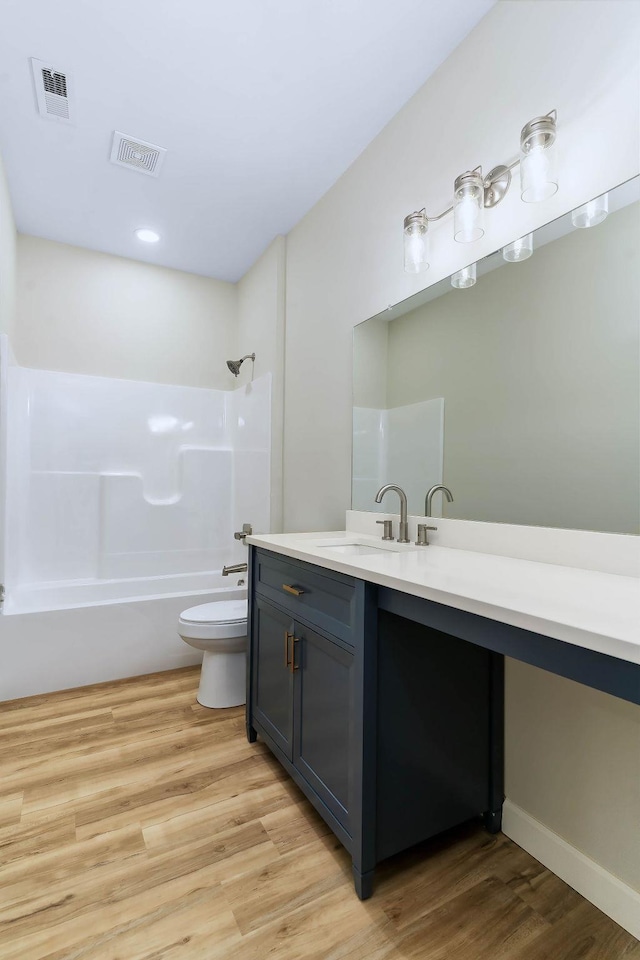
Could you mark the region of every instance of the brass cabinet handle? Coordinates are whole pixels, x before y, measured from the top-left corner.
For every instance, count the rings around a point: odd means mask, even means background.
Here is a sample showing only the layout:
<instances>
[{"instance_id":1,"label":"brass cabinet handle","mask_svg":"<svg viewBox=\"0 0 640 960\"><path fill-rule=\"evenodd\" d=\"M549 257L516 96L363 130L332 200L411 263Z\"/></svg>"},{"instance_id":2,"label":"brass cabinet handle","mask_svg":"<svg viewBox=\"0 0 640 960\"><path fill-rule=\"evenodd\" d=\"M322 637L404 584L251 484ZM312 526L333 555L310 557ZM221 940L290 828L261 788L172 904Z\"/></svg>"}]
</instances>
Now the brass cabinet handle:
<instances>
[{"instance_id":1,"label":"brass cabinet handle","mask_svg":"<svg viewBox=\"0 0 640 960\"><path fill-rule=\"evenodd\" d=\"M290 669L290 651L289 642L293 635L286 631L285 632L285 667Z\"/></svg>"},{"instance_id":2,"label":"brass cabinet handle","mask_svg":"<svg viewBox=\"0 0 640 960\"><path fill-rule=\"evenodd\" d=\"M300 596L304 594L304 590L289 584L282 584L282 589L287 592L295 596Z\"/></svg>"},{"instance_id":3,"label":"brass cabinet handle","mask_svg":"<svg viewBox=\"0 0 640 960\"><path fill-rule=\"evenodd\" d=\"M298 638L293 634L289 636L291 636L292 644L291 650L290 671L292 673L300 668L295 662L295 652L296 648L295 645L299 642L299 638Z\"/></svg>"}]
</instances>

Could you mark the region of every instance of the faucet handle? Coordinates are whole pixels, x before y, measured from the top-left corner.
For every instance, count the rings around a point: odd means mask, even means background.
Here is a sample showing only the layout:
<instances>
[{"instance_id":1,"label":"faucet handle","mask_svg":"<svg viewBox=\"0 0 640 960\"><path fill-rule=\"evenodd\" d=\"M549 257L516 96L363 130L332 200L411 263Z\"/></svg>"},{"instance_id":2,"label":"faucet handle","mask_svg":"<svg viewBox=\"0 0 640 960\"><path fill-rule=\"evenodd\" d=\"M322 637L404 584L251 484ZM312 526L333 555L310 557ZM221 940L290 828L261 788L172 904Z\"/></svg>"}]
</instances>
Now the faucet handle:
<instances>
[{"instance_id":1,"label":"faucet handle","mask_svg":"<svg viewBox=\"0 0 640 960\"><path fill-rule=\"evenodd\" d=\"M392 524L394 522L391 520L380 520L375 523L383 525L383 534L382 539L386 541L390 541L394 540Z\"/></svg>"},{"instance_id":2,"label":"faucet handle","mask_svg":"<svg viewBox=\"0 0 640 960\"><path fill-rule=\"evenodd\" d=\"M438 528L434 526L430 526L426 524L418 524L417 529L417 540L415 541L415 545L423 545L425 546L429 544L427 531L432 530L437 530Z\"/></svg>"},{"instance_id":3,"label":"faucet handle","mask_svg":"<svg viewBox=\"0 0 640 960\"><path fill-rule=\"evenodd\" d=\"M247 536L251 536L253 532L251 524L244 523L242 527L242 531L238 531L234 533L234 539L244 542Z\"/></svg>"}]
</instances>

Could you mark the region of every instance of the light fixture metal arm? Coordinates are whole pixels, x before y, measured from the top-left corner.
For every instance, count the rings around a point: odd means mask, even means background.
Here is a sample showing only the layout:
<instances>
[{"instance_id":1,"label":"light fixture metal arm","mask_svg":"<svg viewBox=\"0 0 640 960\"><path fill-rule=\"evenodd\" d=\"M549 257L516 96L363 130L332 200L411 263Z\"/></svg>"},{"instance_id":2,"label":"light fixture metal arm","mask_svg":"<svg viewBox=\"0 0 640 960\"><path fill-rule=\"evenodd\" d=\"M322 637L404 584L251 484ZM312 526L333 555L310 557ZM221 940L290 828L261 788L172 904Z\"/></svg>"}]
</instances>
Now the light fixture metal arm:
<instances>
[{"instance_id":1,"label":"light fixture metal arm","mask_svg":"<svg viewBox=\"0 0 640 960\"><path fill-rule=\"evenodd\" d=\"M484 187L484 204L485 208L491 208L499 204L508 191L511 183L511 172L522 163L519 156L508 164L500 164L492 168L487 175L483 177ZM427 223L434 223L441 220L453 211L454 207L452 204L436 216L431 216L426 213L426 207L421 208ZM549 119L555 123L557 119L557 112L555 108L537 119ZM477 166L474 171L482 173L482 166ZM529 125L523 129L528 129Z\"/></svg>"}]
</instances>

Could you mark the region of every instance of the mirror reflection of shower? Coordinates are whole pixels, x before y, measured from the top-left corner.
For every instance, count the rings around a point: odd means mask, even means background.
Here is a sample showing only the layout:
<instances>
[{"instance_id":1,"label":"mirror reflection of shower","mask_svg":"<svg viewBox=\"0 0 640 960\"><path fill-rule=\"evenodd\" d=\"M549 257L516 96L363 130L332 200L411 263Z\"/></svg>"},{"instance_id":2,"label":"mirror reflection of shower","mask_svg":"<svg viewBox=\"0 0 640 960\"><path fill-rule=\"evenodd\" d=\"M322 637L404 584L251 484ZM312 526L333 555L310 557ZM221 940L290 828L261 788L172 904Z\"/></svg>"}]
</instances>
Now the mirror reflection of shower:
<instances>
[{"instance_id":1,"label":"mirror reflection of shower","mask_svg":"<svg viewBox=\"0 0 640 960\"><path fill-rule=\"evenodd\" d=\"M251 361L255 363L256 353L246 355L238 360L230 360L226 361L228 368L236 378L239 374L240 368L243 362L247 359L251 359Z\"/></svg>"}]
</instances>

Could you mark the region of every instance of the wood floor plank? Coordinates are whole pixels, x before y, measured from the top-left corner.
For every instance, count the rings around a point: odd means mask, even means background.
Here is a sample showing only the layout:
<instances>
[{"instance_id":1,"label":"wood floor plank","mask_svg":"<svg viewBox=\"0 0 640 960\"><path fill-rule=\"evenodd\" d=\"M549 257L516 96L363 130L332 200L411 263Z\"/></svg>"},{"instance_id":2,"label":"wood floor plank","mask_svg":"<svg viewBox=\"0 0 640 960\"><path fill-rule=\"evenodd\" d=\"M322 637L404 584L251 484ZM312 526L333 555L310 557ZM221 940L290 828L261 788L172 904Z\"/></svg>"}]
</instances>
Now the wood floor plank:
<instances>
[{"instance_id":1,"label":"wood floor plank","mask_svg":"<svg viewBox=\"0 0 640 960\"><path fill-rule=\"evenodd\" d=\"M268 835L282 854L301 848L323 837L331 835L331 830L311 805L302 798L301 802L297 797L293 810L290 805L272 812L262 811L261 816L261 821Z\"/></svg>"},{"instance_id":2,"label":"wood floor plank","mask_svg":"<svg viewBox=\"0 0 640 960\"><path fill-rule=\"evenodd\" d=\"M522 950L549 929L549 924L502 883L494 878L489 878L447 901L399 932L397 946L401 953L410 960L427 957L431 960L448 960L452 957L463 957L475 960L511 960L522 955ZM425 943L429 947L425 953Z\"/></svg>"},{"instance_id":3,"label":"wood floor plank","mask_svg":"<svg viewBox=\"0 0 640 960\"><path fill-rule=\"evenodd\" d=\"M0 713L0 730L16 723L15 717L21 717L26 722L32 719L60 716L84 709L110 708L120 704L129 704L148 698L157 698L162 691L174 692L181 690L185 696L185 703L195 699L200 669L197 665L170 671L123 679L2 702Z\"/></svg>"},{"instance_id":4,"label":"wood floor plank","mask_svg":"<svg viewBox=\"0 0 640 960\"><path fill-rule=\"evenodd\" d=\"M32 853L4 865L0 871L0 918L5 908L19 900L28 901L31 896L43 889L49 890L56 884L72 883L77 876L89 877L99 868L131 859L143 854L146 862L146 849L139 825L134 823L125 828L102 835L80 843L73 841L45 851Z\"/></svg>"},{"instance_id":5,"label":"wood floor plank","mask_svg":"<svg viewBox=\"0 0 640 960\"><path fill-rule=\"evenodd\" d=\"M564 960L635 960L640 944L613 921L599 912L590 904L581 898L581 903L549 928L547 932L537 940L526 946L517 956L517 960L556 960L560 957Z\"/></svg>"},{"instance_id":6,"label":"wood floor plank","mask_svg":"<svg viewBox=\"0 0 640 960\"><path fill-rule=\"evenodd\" d=\"M61 878L49 875L42 883L30 878L31 889L24 878L13 885L4 903L0 903L0 944L3 933L9 941L36 936L39 929L44 935L51 927L86 918L105 904L122 903L145 891L151 891L177 878L188 876L206 869L210 885L218 885L224 877L238 875L246 868L245 853L258 854L251 866L272 861L279 855L258 823L244 827L155 857L151 859L138 851L125 862L121 859L97 864L90 870L86 870L82 885L73 885L68 874Z\"/></svg>"},{"instance_id":7,"label":"wood floor plank","mask_svg":"<svg viewBox=\"0 0 640 960\"><path fill-rule=\"evenodd\" d=\"M4 727L1 732L3 747L9 749L21 745L20 755L24 757L27 747L22 745L34 743L38 745L41 740L49 740L54 736L62 740L66 737L72 738L79 735L87 735L89 731L106 726L114 726L112 711L106 707L101 709L80 711L71 715L55 716L49 716L40 720L22 721L13 725Z\"/></svg>"},{"instance_id":8,"label":"wood floor plank","mask_svg":"<svg viewBox=\"0 0 640 960\"><path fill-rule=\"evenodd\" d=\"M5 794L0 797L0 829L11 826L19 822L22 809L23 795L23 791L19 791L11 794Z\"/></svg>"},{"instance_id":9,"label":"wood floor plank","mask_svg":"<svg viewBox=\"0 0 640 960\"><path fill-rule=\"evenodd\" d=\"M262 785L272 781L257 757L249 756L241 760L221 766L211 763L200 770L189 771L187 776L180 776L180 772L167 775L162 781L149 785L143 784L127 785L99 792L74 803L78 840L128 824L135 810L135 816L144 827L199 809L229 795L243 783L255 783L254 774Z\"/></svg>"},{"instance_id":10,"label":"wood floor plank","mask_svg":"<svg viewBox=\"0 0 640 960\"><path fill-rule=\"evenodd\" d=\"M0 830L0 884L2 876L2 868L12 861L19 860L51 850L56 850L74 842L76 838L75 817L71 811L64 815L50 816L22 817L18 823Z\"/></svg>"},{"instance_id":11,"label":"wood floor plank","mask_svg":"<svg viewBox=\"0 0 640 960\"><path fill-rule=\"evenodd\" d=\"M144 781L160 783L169 775L185 777L191 771L210 767L214 746L207 730L198 728L190 733L187 741L182 733L165 734L148 741L61 759L59 764L56 756L47 761L28 768L21 774L15 771L7 780L8 789L21 782L24 786L23 810L29 812L71 801L120 786L131 785ZM250 744L237 744L234 739L233 743L218 745L217 753L224 752L226 746L228 755L251 756Z\"/></svg>"},{"instance_id":12,"label":"wood floor plank","mask_svg":"<svg viewBox=\"0 0 640 960\"><path fill-rule=\"evenodd\" d=\"M291 913L303 905L316 900L324 894L344 884L345 878L351 878L351 862L349 856L336 838L332 835L320 839L300 850L292 851L260 870L252 874L246 874L240 879L223 882L223 889L242 934L247 933Z\"/></svg>"},{"instance_id":13,"label":"wood floor plank","mask_svg":"<svg viewBox=\"0 0 640 960\"><path fill-rule=\"evenodd\" d=\"M179 847L200 837L215 835L231 828L259 820L261 815L291 807L291 799L280 783L269 783L225 799L219 799L176 816L172 816L143 827L143 835L148 852L154 855L160 851Z\"/></svg>"},{"instance_id":14,"label":"wood floor plank","mask_svg":"<svg viewBox=\"0 0 640 960\"><path fill-rule=\"evenodd\" d=\"M343 960L357 948L370 949L384 945L385 951L378 960L398 960L402 957L393 944L383 938L381 929L385 922L372 901L360 902L356 897L346 897L344 887L339 885L319 896L305 901L292 902L290 910L272 918L247 934L224 955L224 960L262 960L266 957L284 960ZM361 954L363 960L370 960L373 952Z\"/></svg>"},{"instance_id":15,"label":"wood floor plank","mask_svg":"<svg viewBox=\"0 0 640 960\"><path fill-rule=\"evenodd\" d=\"M489 837L480 825L467 825L388 861L377 870L374 898L361 904L353 890L349 856L263 744L246 742L243 710L210 711L196 703L198 668L185 669L0 705L0 729L10 746L0 758L0 960L355 960L640 960L640 944L504 836Z\"/></svg>"}]
</instances>

